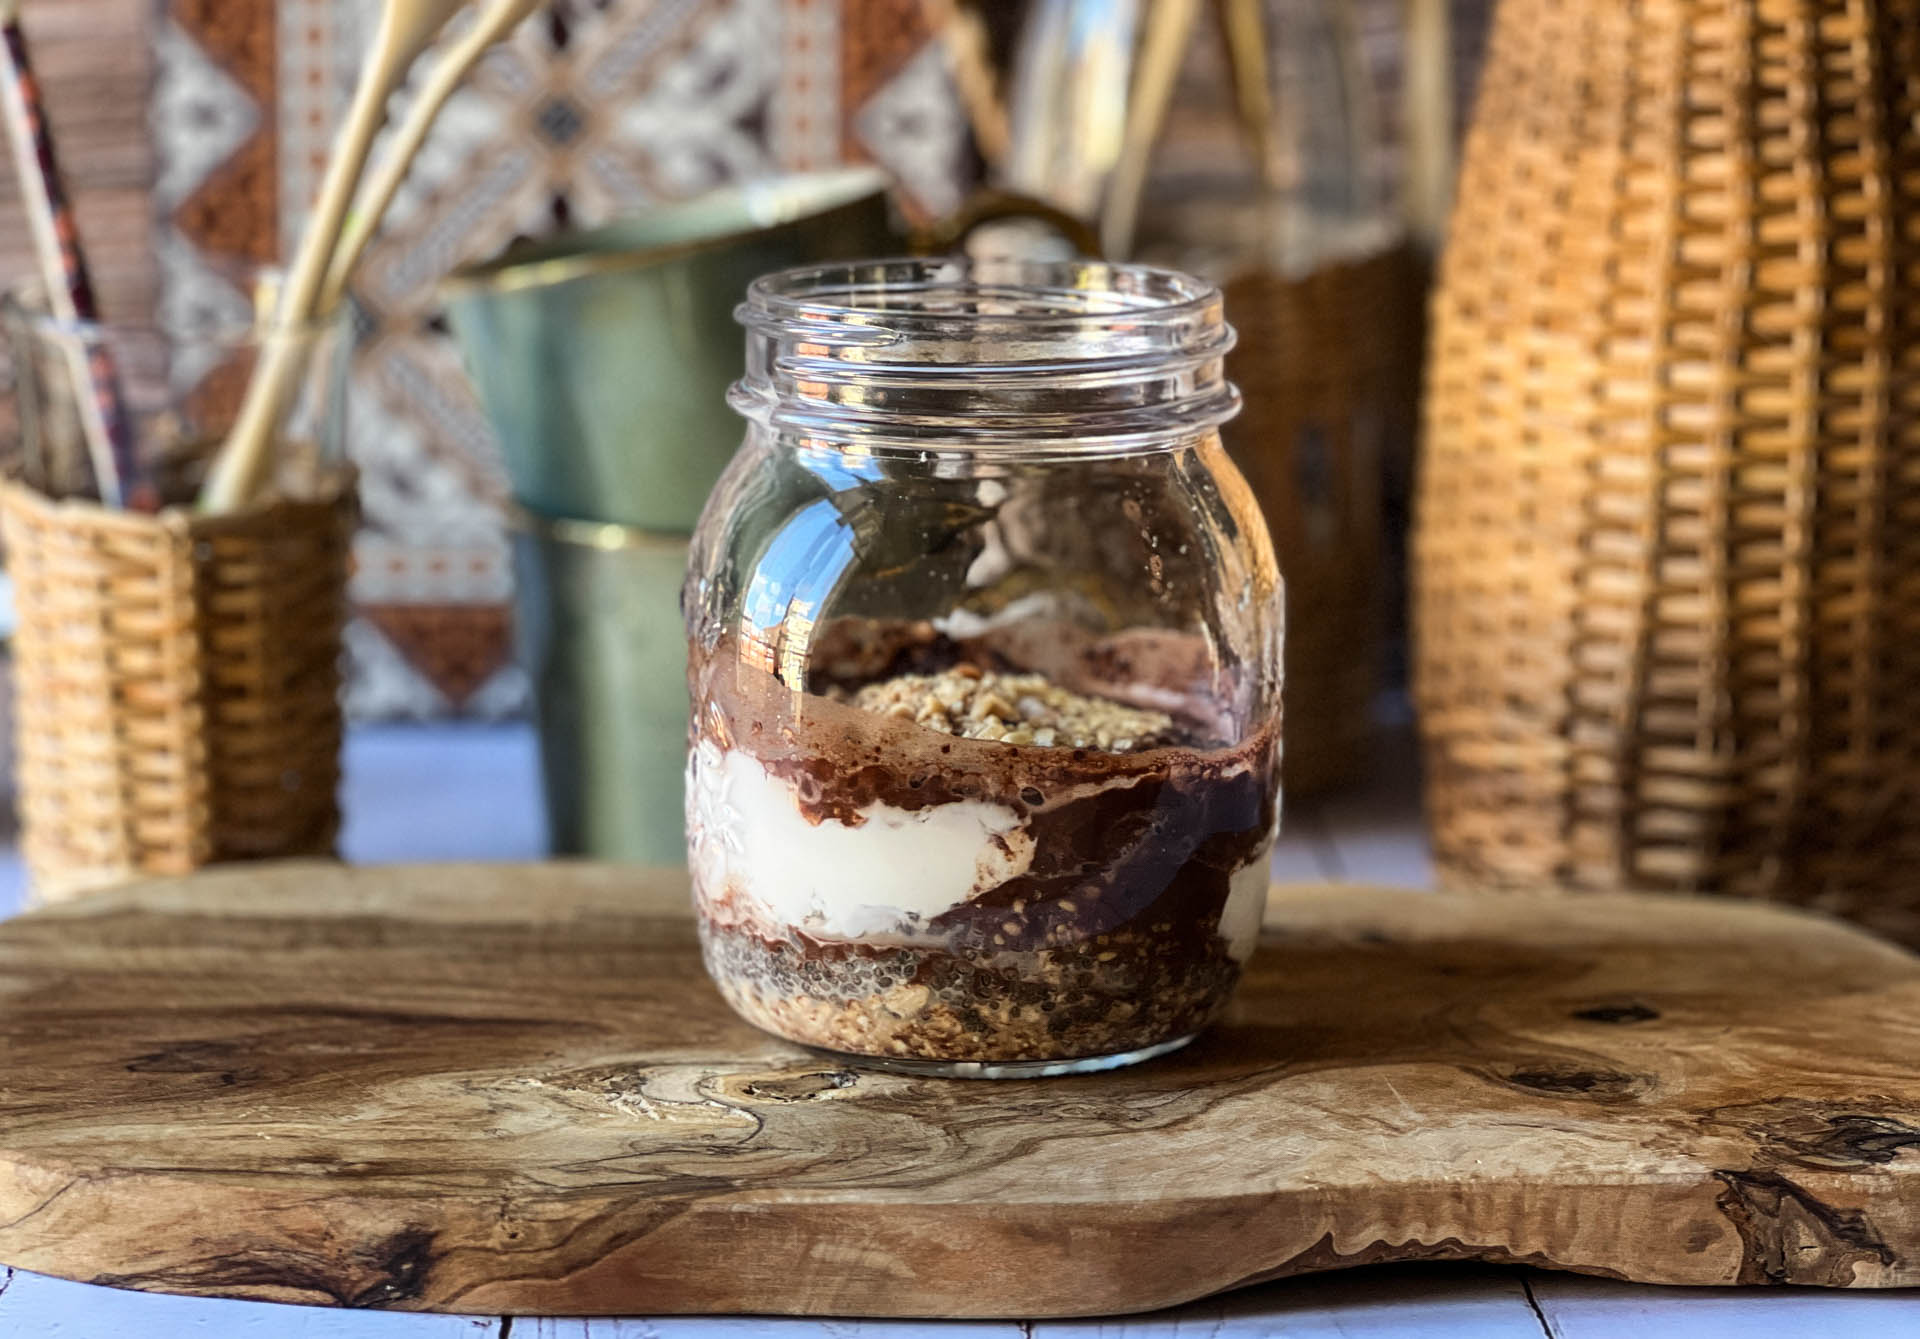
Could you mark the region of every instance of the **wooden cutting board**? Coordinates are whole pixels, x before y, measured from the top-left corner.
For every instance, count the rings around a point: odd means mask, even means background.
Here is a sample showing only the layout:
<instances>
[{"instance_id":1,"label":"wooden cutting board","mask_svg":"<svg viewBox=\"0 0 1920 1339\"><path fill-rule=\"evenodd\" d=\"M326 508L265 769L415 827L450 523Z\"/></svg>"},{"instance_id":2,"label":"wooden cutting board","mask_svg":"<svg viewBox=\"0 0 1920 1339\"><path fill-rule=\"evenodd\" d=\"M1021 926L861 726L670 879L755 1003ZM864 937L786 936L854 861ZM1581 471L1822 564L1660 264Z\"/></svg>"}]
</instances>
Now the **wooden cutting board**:
<instances>
[{"instance_id":1,"label":"wooden cutting board","mask_svg":"<svg viewBox=\"0 0 1920 1339\"><path fill-rule=\"evenodd\" d=\"M767 1038L733 1019L702 976L681 875L580 866L346 868L292 864L148 884L0 924L0 1261L66 1277L144 1289L345 1305L482 1312L752 1312L1031 1317L1151 1308L1268 1278L1384 1260L1492 1260L1676 1284L1920 1285L1920 959L1819 918L1740 903L1629 898L1476 900L1346 886L1285 892L1232 1016L1181 1055L1106 1076L1002 1083L923 1080L858 1071Z\"/></svg>"}]
</instances>

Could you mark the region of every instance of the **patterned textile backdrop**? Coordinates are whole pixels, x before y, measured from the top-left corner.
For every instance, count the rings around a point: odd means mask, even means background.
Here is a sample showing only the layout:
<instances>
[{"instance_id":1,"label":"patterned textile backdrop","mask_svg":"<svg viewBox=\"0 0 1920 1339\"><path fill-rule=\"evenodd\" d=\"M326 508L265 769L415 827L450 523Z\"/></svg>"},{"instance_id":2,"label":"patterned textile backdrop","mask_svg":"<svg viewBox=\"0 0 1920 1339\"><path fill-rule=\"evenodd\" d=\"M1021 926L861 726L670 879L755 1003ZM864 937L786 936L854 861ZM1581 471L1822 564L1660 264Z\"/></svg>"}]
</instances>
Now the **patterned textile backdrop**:
<instances>
[{"instance_id":1,"label":"patterned textile backdrop","mask_svg":"<svg viewBox=\"0 0 1920 1339\"><path fill-rule=\"evenodd\" d=\"M448 107L363 267L355 292L359 336L349 436L361 471L367 525L358 545L349 708L358 716L508 715L524 705L525 682L509 662L509 564L499 516L505 489L490 434L435 310L434 286L453 265L490 254L515 235L584 224L755 174L875 159L895 173L915 206L934 213L955 205L973 161L964 117L917 0L569 0L544 10L487 59ZM341 114L378 10L371 0L166 0L152 92L160 320L179 324L204 307L245 307L228 277L236 266L281 258L315 192L330 129Z\"/></svg>"}]
</instances>

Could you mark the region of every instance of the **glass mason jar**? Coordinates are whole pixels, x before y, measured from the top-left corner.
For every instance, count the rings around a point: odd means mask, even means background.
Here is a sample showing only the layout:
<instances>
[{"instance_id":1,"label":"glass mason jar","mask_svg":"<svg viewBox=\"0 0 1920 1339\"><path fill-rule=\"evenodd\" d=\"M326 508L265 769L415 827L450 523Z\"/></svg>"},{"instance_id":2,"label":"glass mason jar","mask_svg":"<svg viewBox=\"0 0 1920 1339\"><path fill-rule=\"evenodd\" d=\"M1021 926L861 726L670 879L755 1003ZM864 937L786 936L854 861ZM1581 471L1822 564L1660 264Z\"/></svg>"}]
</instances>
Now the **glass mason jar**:
<instances>
[{"instance_id":1,"label":"glass mason jar","mask_svg":"<svg viewBox=\"0 0 1920 1339\"><path fill-rule=\"evenodd\" d=\"M1216 433L1239 404L1221 363L1233 340L1216 288L1173 271L1101 263L934 259L803 268L757 280L738 314L748 330L747 370L730 397L751 427L696 528L683 604L690 643L689 855L708 971L746 1019L795 1042L918 1072L1021 1077L1137 1062L1185 1043L1222 1009L1258 936L1278 807L1281 584L1260 511Z\"/></svg>"}]
</instances>

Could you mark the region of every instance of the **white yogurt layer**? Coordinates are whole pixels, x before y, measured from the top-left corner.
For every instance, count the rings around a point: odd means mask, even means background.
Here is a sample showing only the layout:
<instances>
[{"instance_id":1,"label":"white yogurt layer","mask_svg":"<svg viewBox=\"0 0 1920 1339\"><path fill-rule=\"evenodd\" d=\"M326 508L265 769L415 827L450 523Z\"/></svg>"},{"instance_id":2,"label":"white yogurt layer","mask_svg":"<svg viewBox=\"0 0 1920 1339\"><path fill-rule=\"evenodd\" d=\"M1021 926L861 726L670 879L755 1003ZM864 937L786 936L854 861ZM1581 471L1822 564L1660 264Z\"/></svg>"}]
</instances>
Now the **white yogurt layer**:
<instances>
[{"instance_id":1,"label":"white yogurt layer","mask_svg":"<svg viewBox=\"0 0 1920 1339\"><path fill-rule=\"evenodd\" d=\"M748 909L771 926L793 926L821 938L912 937L930 920L1028 869L1034 843L1013 809L972 801L957 801L909 811L877 803L862 811L864 821L854 826L830 820L815 824L803 817L795 790L748 754L702 741L688 768L690 855L700 890L712 896L728 885L753 905Z\"/></svg>"},{"instance_id":2,"label":"white yogurt layer","mask_svg":"<svg viewBox=\"0 0 1920 1339\"><path fill-rule=\"evenodd\" d=\"M983 892L1027 871L1035 844L1015 811L1003 806L961 800L909 811L877 803L862 810L863 823L808 822L793 786L768 772L753 755L702 741L688 764L689 861L701 894L713 899L730 886L741 903L732 913L781 931L791 926L823 939L931 940L926 923ZM1218 930L1235 961L1245 962L1257 946L1270 879L1267 848L1232 875Z\"/></svg>"},{"instance_id":3,"label":"white yogurt layer","mask_svg":"<svg viewBox=\"0 0 1920 1339\"><path fill-rule=\"evenodd\" d=\"M1258 856L1230 876L1228 897L1222 912L1219 934L1228 941L1228 953L1238 963L1245 963L1257 946L1270 883L1269 848L1263 847Z\"/></svg>"}]
</instances>

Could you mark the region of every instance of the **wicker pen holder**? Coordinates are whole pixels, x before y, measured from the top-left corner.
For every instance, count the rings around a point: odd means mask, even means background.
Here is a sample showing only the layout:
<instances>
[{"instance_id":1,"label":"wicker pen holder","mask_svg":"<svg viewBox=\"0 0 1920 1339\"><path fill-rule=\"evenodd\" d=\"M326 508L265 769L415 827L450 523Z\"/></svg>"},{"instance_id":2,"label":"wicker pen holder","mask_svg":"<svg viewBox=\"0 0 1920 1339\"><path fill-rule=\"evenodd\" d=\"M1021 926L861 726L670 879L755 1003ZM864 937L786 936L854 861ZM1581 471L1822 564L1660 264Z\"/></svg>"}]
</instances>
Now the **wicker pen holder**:
<instances>
[{"instance_id":1,"label":"wicker pen holder","mask_svg":"<svg viewBox=\"0 0 1920 1339\"><path fill-rule=\"evenodd\" d=\"M332 853L339 820L337 790L342 723L339 690L349 540L356 514L351 474L343 471L319 485L310 501L273 500L226 516L201 516L181 507L143 516L73 500L54 501L18 483L0 484L0 522L15 590L16 762L25 854L36 899L48 902L137 876L182 873L213 861Z\"/></svg>"}]
</instances>

